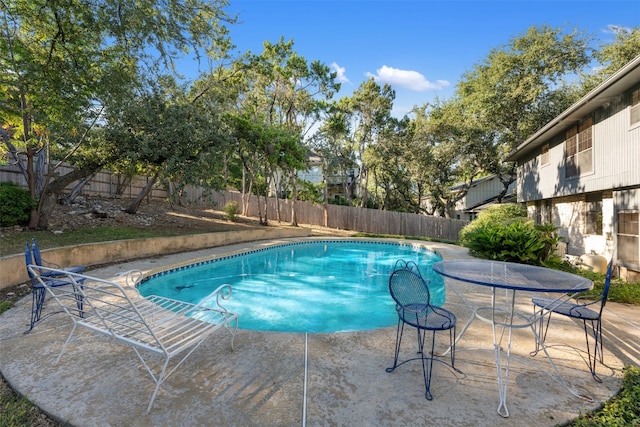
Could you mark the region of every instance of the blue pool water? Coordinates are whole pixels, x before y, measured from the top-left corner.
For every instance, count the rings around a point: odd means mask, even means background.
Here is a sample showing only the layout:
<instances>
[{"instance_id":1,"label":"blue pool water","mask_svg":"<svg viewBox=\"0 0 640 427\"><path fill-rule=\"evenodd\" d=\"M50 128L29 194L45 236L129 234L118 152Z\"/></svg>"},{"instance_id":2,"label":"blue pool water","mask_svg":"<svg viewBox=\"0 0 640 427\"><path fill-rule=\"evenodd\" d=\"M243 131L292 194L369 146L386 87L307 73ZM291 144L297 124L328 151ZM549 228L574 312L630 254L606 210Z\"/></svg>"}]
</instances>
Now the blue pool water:
<instances>
[{"instance_id":1,"label":"blue pool water","mask_svg":"<svg viewBox=\"0 0 640 427\"><path fill-rule=\"evenodd\" d=\"M396 325L395 304L389 294L388 281L396 261L400 259L416 262L430 287L434 305L444 304L444 280L431 269L432 264L442 259L438 254L420 245L357 241L314 241L277 246L199 263L160 273L147 278L138 286L142 296L156 295L197 303L222 284L231 284L233 291L232 298L224 303L228 309L239 314L239 328L253 330L280 332L335 332L367 330Z\"/></svg>"}]
</instances>

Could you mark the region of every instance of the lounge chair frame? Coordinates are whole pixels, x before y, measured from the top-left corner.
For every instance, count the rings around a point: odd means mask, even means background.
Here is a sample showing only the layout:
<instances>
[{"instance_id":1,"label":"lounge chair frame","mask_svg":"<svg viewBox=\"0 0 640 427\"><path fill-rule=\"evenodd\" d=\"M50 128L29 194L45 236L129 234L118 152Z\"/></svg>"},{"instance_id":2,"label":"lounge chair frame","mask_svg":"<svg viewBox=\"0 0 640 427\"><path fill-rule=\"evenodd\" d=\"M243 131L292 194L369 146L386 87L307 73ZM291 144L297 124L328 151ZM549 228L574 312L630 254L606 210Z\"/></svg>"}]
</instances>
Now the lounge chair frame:
<instances>
[{"instance_id":1,"label":"lounge chair frame","mask_svg":"<svg viewBox=\"0 0 640 427\"><path fill-rule=\"evenodd\" d=\"M142 271L135 270L125 273L125 284L121 285L116 282L62 270L30 265L29 270L33 276L58 303L73 322L71 330L55 363L58 363L78 327L83 327L104 335L131 346L156 385L145 413L150 412L160 386L200 345L210 335L219 329L225 329L231 336L231 349L238 325L238 315L229 311L222 305L223 300L231 298L231 285L222 285L197 304L193 304L158 296L142 297L135 286L142 277ZM41 275L42 270L72 283L68 286L55 287ZM158 367L151 363L152 356L160 356L163 360ZM77 303L80 299L83 303L80 312ZM178 361L170 368L170 362L174 358Z\"/></svg>"}]
</instances>

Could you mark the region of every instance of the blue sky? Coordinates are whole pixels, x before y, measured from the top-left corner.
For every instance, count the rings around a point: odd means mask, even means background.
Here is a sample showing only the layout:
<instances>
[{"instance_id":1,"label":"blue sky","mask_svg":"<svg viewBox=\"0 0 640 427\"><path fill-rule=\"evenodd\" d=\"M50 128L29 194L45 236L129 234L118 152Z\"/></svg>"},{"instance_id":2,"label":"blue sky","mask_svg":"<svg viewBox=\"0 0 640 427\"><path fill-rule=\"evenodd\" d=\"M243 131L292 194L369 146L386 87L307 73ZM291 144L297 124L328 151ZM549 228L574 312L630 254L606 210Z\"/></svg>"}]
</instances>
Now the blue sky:
<instances>
[{"instance_id":1,"label":"blue sky","mask_svg":"<svg viewBox=\"0 0 640 427\"><path fill-rule=\"evenodd\" d=\"M308 61L318 60L338 72L342 87L338 97L349 96L364 81L372 75L380 84L389 83L395 90L394 115L401 117L415 105L449 97L463 74L486 57L492 48L499 48L534 25L547 25L569 31L576 28L593 36L595 45L615 39L610 30L610 26L636 27L640 25L640 0L610 1L583 0L565 1L542 0L532 1L510 0L493 1L431 0L395 1L381 0L353 0L349 1L323 0L230 0L229 13L237 13L240 22L231 27L231 37L239 52L251 51L259 55L265 40L275 43L282 37L286 40L294 39L294 50Z\"/></svg>"}]
</instances>

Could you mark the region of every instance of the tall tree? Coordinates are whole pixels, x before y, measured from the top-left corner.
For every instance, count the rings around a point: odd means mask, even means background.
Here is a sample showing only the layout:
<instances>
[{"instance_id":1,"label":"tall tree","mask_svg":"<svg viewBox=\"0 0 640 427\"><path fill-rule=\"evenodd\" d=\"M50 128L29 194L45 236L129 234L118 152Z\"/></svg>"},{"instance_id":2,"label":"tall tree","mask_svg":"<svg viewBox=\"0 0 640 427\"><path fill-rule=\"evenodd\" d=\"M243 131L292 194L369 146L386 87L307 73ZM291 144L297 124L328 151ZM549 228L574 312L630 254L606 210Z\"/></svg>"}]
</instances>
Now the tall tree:
<instances>
[{"instance_id":1,"label":"tall tree","mask_svg":"<svg viewBox=\"0 0 640 427\"><path fill-rule=\"evenodd\" d=\"M585 94L639 55L640 55L640 26L632 29L616 26L611 26L611 30L615 35L615 40L610 43L602 45L593 55L598 63L593 72L583 76L582 95Z\"/></svg>"},{"instance_id":2,"label":"tall tree","mask_svg":"<svg viewBox=\"0 0 640 427\"><path fill-rule=\"evenodd\" d=\"M349 105L352 112L354 139L357 148L360 171L358 175L359 183L359 188L361 192L361 206L366 207L368 203L369 174L366 154L368 149L377 142L380 133L390 119L396 92L386 82L382 87L376 83L375 79L371 78L361 84L349 100Z\"/></svg>"},{"instance_id":3,"label":"tall tree","mask_svg":"<svg viewBox=\"0 0 640 427\"><path fill-rule=\"evenodd\" d=\"M318 119L323 107L339 88L340 84L335 82L336 74L331 72L329 67L317 61L308 62L293 49L293 40L287 41L280 39L277 43L265 42L263 52L259 55L249 55L243 73L246 80L244 91L239 93L239 115L243 118L250 117L256 124L260 124L269 132L260 134L264 137L272 133L279 141L274 142L276 147L288 147L288 151L281 152L276 163L262 168L262 172L269 171L269 175L263 177L267 184L265 191L275 190L276 197L283 192L288 185L295 195L297 182L296 172L303 163L306 152L302 148L303 137ZM245 155L261 156L262 161L277 160L257 148L254 150L245 151ZM280 139L285 131L290 136L296 133L300 136L294 139L300 146L281 143L285 141L292 142L289 138ZM244 165L256 163L245 160ZM266 211L264 222L267 222Z\"/></svg>"},{"instance_id":4,"label":"tall tree","mask_svg":"<svg viewBox=\"0 0 640 427\"><path fill-rule=\"evenodd\" d=\"M505 46L491 50L485 59L464 75L457 88L457 95L465 105L467 111L481 120L486 129L494 131L495 161L487 166L487 171L496 174L503 183L503 195L515 178L515 165L506 163L501 160L527 138L577 100L575 91L567 90L567 80L589 63L591 55L588 37L577 31L569 33L546 26L529 28L524 34L514 38Z\"/></svg>"},{"instance_id":5,"label":"tall tree","mask_svg":"<svg viewBox=\"0 0 640 427\"><path fill-rule=\"evenodd\" d=\"M54 168L46 169L47 161L38 162L39 156L46 161L49 144L68 147L68 152L76 152L78 145L85 143L75 135L86 135L86 128L96 121L97 114L106 109L116 110L121 99L129 99L132 92L165 71L173 72L173 60L187 52L199 52L200 47L214 57L224 54L229 45L225 23L233 23L235 19L225 14L226 0L186 0L168 1L142 0L131 3L114 0L99 0L91 2L62 2L42 0L0 1L0 23L3 36L0 40L0 92L3 96L0 102L0 120L6 132L3 145L16 161L27 163L23 167L33 198L39 201L38 208L33 210L29 227L47 228L47 210L53 208L51 201L69 183L93 172L107 161L96 157L72 175L56 178Z\"/></svg>"}]
</instances>

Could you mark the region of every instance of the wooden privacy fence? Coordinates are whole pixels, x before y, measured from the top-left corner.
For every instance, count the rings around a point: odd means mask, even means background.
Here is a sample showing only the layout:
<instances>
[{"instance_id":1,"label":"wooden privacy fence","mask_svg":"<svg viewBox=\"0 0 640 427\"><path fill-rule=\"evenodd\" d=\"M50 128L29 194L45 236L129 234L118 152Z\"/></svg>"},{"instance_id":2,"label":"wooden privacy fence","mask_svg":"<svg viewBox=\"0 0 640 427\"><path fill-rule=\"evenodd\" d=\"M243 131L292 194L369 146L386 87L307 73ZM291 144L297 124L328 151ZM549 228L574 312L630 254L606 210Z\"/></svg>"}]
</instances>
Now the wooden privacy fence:
<instances>
[{"instance_id":1,"label":"wooden privacy fence","mask_svg":"<svg viewBox=\"0 0 640 427\"><path fill-rule=\"evenodd\" d=\"M99 196L103 197L116 196L127 198L135 198L146 185L149 179L148 177L140 176L135 176L129 179L123 175L105 170L101 170L93 176L83 188L80 194L84 196ZM11 181L23 187L27 187L27 181L17 165L13 164L7 165L0 165L0 182L6 182ZM169 193L166 188L160 186L153 188L149 197L155 199L166 199ZM74 166L64 162L62 165L56 168L56 174L63 176L75 169ZM66 187L67 192L71 192L77 183L77 181Z\"/></svg>"},{"instance_id":2,"label":"wooden privacy fence","mask_svg":"<svg viewBox=\"0 0 640 427\"><path fill-rule=\"evenodd\" d=\"M336 205L327 205L327 226L331 228L378 234L417 236L456 241L460 230L466 225L468 221L422 215ZM139 176L128 179L122 175L103 170L94 175L83 188L80 195L88 196L135 198L148 182L148 178ZM188 185L181 194L181 199L185 204L222 210L227 202L235 201L242 207L242 195L238 192L228 191L218 192ZM324 207L307 202L295 201L297 223L324 226L325 222ZM279 220L285 223L290 223L292 218L291 200L270 198L267 204L267 219L272 223ZM0 166L0 182L11 181L26 188L26 182L18 167L14 165ZM161 184L153 188L148 198L153 199L164 200L169 197L169 192L165 186ZM256 196L250 196L247 217L259 217ZM73 166L65 164L57 169L57 173L63 175L73 170ZM70 192L76 184L75 182L66 188Z\"/></svg>"},{"instance_id":3,"label":"wooden privacy fence","mask_svg":"<svg viewBox=\"0 0 640 427\"><path fill-rule=\"evenodd\" d=\"M456 241L460 231L469 221L451 219L422 215L336 205L329 204L327 208L328 227L332 228L356 231L375 234L418 236ZM185 191L185 199L194 202L198 200L205 201L216 208L222 210L227 202L235 201L242 207L242 195L238 192L215 192L192 188ZM324 207L307 202L295 201L297 223L324 226ZM267 204L267 218L271 223L278 220L276 203L279 203L280 221L288 223L292 221L292 200L269 198ZM248 205L247 216L254 217L259 217L256 196L250 196L250 200ZM264 204L264 198L259 203Z\"/></svg>"}]
</instances>

